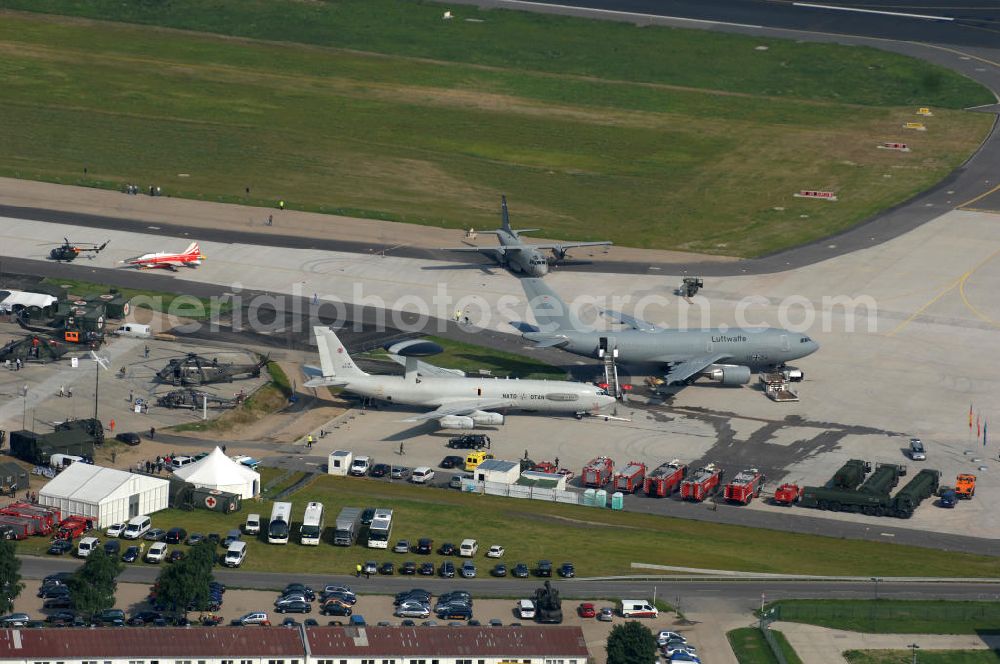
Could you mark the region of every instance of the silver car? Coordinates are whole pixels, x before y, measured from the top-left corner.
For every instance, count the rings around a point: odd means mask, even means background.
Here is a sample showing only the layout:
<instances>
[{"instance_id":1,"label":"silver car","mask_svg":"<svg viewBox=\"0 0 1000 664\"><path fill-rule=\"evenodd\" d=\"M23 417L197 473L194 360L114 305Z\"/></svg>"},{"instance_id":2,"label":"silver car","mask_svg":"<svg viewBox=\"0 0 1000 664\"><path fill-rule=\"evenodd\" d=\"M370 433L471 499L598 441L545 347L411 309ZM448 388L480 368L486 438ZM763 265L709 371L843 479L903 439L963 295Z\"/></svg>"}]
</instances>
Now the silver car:
<instances>
[{"instance_id":1,"label":"silver car","mask_svg":"<svg viewBox=\"0 0 1000 664\"><path fill-rule=\"evenodd\" d=\"M417 602L404 602L395 610L395 616L403 618L415 618L424 619L428 618L430 614L430 610L427 605Z\"/></svg>"},{"instance_id":2,"label":"silver car","mask_svg":"<svg viewBox=\"0 0 1000 664\"><path fill-rule=\"evenodd\" d=\"M922 441L918 438L911 438L909 442L909 453L911 460L920 461L926 460L926 453Z\"/></svg>"}]
</instances>

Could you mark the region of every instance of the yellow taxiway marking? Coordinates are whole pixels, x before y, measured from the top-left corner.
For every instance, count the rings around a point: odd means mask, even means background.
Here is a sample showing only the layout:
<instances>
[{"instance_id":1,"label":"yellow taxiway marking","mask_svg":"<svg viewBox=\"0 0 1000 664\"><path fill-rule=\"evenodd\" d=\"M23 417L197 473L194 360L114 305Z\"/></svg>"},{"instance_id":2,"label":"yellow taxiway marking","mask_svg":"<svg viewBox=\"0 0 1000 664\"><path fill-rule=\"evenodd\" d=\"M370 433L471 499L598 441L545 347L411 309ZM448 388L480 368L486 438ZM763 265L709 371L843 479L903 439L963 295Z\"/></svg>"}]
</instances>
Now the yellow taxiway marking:
<instances>
[{"instance_id":1,"label":"yellow taxiway marking","mask_svg":"<svg viewBox=\"0 0 1000 664\"><path fill-rule=\"evenodd\" d=\"M971 199L970 200L956 206L959 209L971 209L966 207L984 198L1000 190L1000 185L997 185L988 191Z\"/></svg>"}]
</instances>

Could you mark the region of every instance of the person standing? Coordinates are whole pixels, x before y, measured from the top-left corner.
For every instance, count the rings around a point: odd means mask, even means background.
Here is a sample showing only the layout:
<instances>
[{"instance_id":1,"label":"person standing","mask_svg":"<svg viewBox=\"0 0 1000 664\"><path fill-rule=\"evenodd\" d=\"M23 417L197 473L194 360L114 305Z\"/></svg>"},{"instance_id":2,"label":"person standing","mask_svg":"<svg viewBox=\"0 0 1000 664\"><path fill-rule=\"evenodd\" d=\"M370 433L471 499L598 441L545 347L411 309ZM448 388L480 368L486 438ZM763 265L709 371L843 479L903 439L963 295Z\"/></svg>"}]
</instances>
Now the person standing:
<instances>
[{"instance_id":1,"label":"person standing","mask_svg":"<svg viewBox=\"0 0 1000 664\"><path fill-rule=\"evenodd\" d=\"M362 570L362 566L359 562L356 566L356 578L360 578Z\"/></svg>"}]
</instances>

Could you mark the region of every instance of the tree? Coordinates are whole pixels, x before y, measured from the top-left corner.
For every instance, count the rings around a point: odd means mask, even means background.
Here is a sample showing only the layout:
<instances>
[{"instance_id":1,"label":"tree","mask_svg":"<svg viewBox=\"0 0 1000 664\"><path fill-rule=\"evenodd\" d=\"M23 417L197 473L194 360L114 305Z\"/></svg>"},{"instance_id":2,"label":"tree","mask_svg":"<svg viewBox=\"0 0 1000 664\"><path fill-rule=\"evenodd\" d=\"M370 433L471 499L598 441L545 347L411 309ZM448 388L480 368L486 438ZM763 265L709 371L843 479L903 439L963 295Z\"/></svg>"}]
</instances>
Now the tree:
<instances>
[{"instance_id":1,"label":"tree","mask_svg":"<svg viewBox=\"0 0 1000 664\"><path fill-rule=\"evenodd\" d=\"M24 588L20 574L21 561L16 556L16 546L13 540L0 539L0 590L0 613L7 614L13 610L15 600Z\"/></svg>"},{"instance_id":2,"label":"tree","mask_svg":"<svg viewBox=\"0 0 1000 664\"><path fill-rule=\"evenodd\" d=\"M101 550L95 550L88 555L84 565L77 570L68 582L71 597L76 610L84 616L91 617L100 611L114 607L115 601L116 579L125 566L116 556L106 554Z\"/></svg>"},{"instance_id":3,"label":"tree","mask_svg":"<svg viewBox=\"0 0 1000 664\"><path fill-rule=\"evenodd\" d=\"M186 615L189 610L207 610L211 598L209 586L213 579L212 570L215 560L215 544L206 540L193 547L186 558L162 570L157 581L157 600L164 608Z\"/></svg>"},{"instance_id":4,"label":"tree","mask_svg":"<svg viewBox=\"0 0 1000 664\"><path fill-rule=\"evenodd\" d=\"M628 621L623 624L614 626L607 640L606 648L607 654L607 664L652 664L656 661L657 653L657 646L656 641L650 629L635 621Z\"/></svg>"}]
</instances>

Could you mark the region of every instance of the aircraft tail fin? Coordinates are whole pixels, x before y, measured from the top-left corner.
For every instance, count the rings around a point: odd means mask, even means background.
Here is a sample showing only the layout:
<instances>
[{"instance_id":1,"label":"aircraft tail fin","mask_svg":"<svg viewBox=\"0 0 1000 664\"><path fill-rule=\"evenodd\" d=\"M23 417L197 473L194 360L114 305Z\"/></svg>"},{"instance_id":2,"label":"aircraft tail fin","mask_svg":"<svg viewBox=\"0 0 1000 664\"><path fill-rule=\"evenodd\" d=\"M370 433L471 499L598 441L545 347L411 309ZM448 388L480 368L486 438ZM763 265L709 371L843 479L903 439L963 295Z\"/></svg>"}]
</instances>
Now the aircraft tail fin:
<instances>
[{"instance_id":1,"label":"aircraft tail fin","mask_svg":"<svg viewBox=\"0 0 1000 664\"><path fill-rule=\"evenodd\" d=\"M505 195L502 195L501 200L502 222L501 229L516 236L516 232L511 229L510 223L509 212Z\"/></svg>"},{"instance_id":2,"label":"aircraft tail fin","mask_svg":"<svg viewBox=\"0 0 1000 664\"><path fill-rule=\"evenodd\" d=\"M200 248L198 242L193 242L184 250L183 255L200 254Z\"/></svg>"},{"instance_id":3,"label":"aircraft tail fin","mask_svg":"<svg viewBox=\"0 0 1000 664\"><path fill-rule=\"evenodd\" d=\"M367 374L359 369L336 334L329 327L317 326L313 328L317 342L322 371L322 379L342 378L366 376Z\"/></svg>"},{"instance_id":4,"label":"aircraft tail fin","mask_svg":"<svg viewBox=\"0 0 1000 664\"><path fill-rule=\"evenodd\" d=\"M577 317L570 307L540 278L525 278L520 280L530 307L538 324L539 332L546 334L565 331L591 331Z\"/></svg>"}]
</instances>

